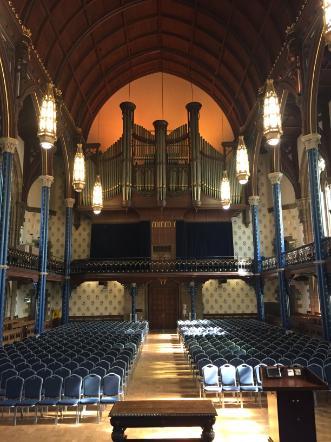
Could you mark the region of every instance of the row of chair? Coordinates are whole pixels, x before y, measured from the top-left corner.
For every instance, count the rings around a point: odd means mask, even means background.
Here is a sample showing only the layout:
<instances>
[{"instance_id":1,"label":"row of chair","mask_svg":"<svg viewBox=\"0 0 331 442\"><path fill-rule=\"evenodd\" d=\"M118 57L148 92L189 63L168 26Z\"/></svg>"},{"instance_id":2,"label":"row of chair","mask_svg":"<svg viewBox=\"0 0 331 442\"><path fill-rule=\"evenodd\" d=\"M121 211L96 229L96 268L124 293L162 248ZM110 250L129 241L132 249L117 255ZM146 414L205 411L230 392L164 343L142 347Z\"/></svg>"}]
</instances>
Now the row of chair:
<instances>
[{"instance_id":1,"label":"row of chair","mask_svg":"<svg viewBox=\"0 0 331 442\"><path fill-rule=\"evenodd\" d=\"M242 364L237 367L232 366L231 364L225 364L220 367L218 367L212 364L206 364L202 370L202 376L200 384L200 398L202 392L205 397L208 394L216 394L221 401L221 395L223 399L222 403L224 408L224 393L229 392L240 395L241 402L241 406L243 406L242 396L242 392L254 392L258 393L261 389L260 366L255 367L255 369L246 364Z\"/></svg>"},{"instance_id":2,"label":"row of chair","mask_svg":"<svg viewBox=\"0 0 331 442\"><path fill-rule=\"evenodd\" d=\"M23 418L23 409L34 409L35 413L35 424L38 420L38 410L51 407L56 409L55 422L58 423L58 411L68 407L72 407L76 408L76 423L79 423L79 417L82 413L83 408L89 405L97 405L97 418L99 423L101 415L101 406L112 404L121 399L123 394L120 377L114 373L110 373L102 379L96 374L90 374L83 378L74 373L63 380L59 375L52 375L44 380L39 376L35 375L25 379L19 376L10 377L6 382L4 397L0 402L0 408L9 410L14 410L13 422L16 426L17 414L17 409L21 410Z\"/></svg>"}]
</instances>

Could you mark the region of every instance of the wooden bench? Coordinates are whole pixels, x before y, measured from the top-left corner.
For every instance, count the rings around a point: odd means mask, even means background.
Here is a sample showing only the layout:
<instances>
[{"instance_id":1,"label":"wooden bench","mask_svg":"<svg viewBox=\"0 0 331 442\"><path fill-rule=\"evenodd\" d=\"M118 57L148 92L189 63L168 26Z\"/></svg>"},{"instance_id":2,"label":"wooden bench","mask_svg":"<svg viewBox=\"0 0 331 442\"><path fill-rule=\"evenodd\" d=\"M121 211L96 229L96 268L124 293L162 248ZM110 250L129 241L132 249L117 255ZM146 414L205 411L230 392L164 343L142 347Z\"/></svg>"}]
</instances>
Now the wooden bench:
<instances>
[{"instance_id":1,"label":"wooden bench","mask_svg":"<svg viewBox=\"0 0 331 442\"><path fill-rule=\"evenodd\" d=\"M112 439L114 442L118 442L126 440L125 432L126 428L170 427L202 427L201 440L207 442L214 440L213 424L217 415L215 408L210 400L151 400L149 401L125 401L115 403L109 415L111 425L113 426Z\"/></svg>"}]
</instances>

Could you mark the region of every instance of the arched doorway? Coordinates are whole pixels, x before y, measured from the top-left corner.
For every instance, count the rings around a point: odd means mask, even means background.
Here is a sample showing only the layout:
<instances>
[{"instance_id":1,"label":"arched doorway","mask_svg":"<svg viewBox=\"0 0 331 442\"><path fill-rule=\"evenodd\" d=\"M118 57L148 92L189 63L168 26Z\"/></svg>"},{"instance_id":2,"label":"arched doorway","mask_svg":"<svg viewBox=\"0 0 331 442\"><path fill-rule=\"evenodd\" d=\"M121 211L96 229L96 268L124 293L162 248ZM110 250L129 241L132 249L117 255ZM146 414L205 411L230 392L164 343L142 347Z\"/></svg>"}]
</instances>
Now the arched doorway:
<instances>
[{"instance_id":1,"label":"arched doorway","mask_svg":"<svg viewBox=\"0 0 331 442\"><path fill-rule=\"evenodd\" d=\"M158 281L150 283L148 291L148 310L149 328L152 330L169 330L176 329L179 316L179 287L175 282L169 281L163 282Z\"/></svg>"}]
</instances>

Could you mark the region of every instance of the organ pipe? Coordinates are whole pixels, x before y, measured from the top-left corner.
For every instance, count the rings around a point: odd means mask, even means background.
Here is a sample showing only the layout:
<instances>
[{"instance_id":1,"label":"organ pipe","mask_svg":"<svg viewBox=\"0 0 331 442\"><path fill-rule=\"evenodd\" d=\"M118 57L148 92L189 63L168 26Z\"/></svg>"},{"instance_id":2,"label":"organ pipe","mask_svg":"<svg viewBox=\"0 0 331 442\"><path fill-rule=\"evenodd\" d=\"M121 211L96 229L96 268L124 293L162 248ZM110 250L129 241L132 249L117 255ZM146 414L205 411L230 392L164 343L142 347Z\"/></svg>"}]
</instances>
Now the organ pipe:
<instances>
[{"instance_id":1,"label":"organ pipe","mask_svg":"<svg viewBox=\"0 0 331 442\"><path fill-rule=\"evenodd\" d=\"M189 117L188 126L189 124L189 135L191 150L191 158L192 198L193 205L197 206L201 206L201 167L200 146L199 123L199 112L201 108L201 103L196 102L188 103L186 107L188 111Z\"/></svg>"},{"instance_id":2,"label":"organ pipe","mask_svg":"<svg viewBox=\"0 0 331 442\"><path fill-rule=\"evenodd\" d=\"M124 207L128 207L131 203L132 181L132 139L133 129L134 111L136 107L134 103L130 102L123 102L119 105L122 111L123 123L123 154L122 177L122 203Z\"/></svg>"}]
</instances>

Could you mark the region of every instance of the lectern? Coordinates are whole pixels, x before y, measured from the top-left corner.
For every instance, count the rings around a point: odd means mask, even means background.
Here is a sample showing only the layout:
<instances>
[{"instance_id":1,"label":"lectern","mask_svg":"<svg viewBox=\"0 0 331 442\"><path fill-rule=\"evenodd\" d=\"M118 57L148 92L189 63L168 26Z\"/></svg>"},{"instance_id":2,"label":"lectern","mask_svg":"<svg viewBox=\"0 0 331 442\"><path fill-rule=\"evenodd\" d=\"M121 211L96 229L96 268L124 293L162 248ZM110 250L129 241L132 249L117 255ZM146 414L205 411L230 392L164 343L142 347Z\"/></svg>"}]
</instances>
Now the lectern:
<instances>
[{"instance_id":1,"label":"lectern","mask_svg":"<svg viewBox=\"0 0 331 442\"><path fill-rule=\"evenodd\" d=\"M316 434L314 404L314 391L319 390L327 390L328 386L325 382L307 369L303 367L299 369L288 367L281 367L279 371L272 367L262 367L260 370L263 391L267 391L268 404L269 426L269 442L291 442L295 441L316 442Z\"/></svg>"}]
</instances>

